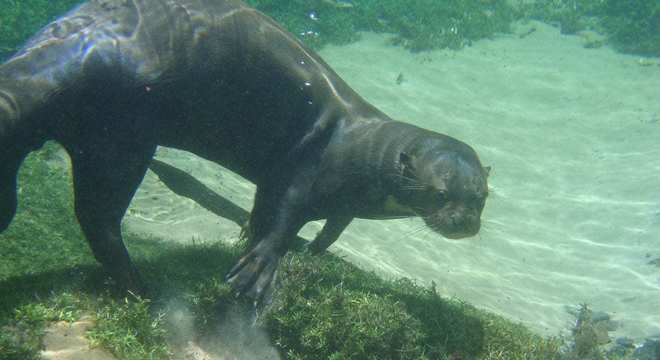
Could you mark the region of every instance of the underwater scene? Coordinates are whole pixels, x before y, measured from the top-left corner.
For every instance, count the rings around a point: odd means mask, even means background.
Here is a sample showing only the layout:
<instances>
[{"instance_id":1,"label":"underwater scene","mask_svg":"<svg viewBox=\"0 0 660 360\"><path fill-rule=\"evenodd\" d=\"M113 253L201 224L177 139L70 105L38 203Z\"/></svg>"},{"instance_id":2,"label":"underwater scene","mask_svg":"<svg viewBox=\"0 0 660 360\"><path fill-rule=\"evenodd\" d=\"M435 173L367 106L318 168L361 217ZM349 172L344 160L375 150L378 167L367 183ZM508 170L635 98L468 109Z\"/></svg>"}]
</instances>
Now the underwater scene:
<instances>
[{"instance_id":1,"label":"underwater scene","mask_svg":"<svg viewBox=\"0 0 660 360\"><path fill-rule=\"evenodd\" d=\"M623 359L660 360L660 0L249 0L244 3L232 0L0 0L0 360L47 359L455 359Z\"/></svg>"}]
</instances>

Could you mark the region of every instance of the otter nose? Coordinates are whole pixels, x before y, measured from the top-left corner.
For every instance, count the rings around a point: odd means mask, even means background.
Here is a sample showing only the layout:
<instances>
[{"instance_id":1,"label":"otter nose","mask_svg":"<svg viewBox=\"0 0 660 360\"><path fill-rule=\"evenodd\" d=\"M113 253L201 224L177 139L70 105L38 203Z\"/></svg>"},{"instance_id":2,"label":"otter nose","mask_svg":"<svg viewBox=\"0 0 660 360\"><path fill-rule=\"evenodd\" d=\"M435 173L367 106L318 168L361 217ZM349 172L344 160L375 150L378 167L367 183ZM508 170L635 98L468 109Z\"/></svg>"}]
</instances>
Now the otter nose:
<instances>
[{"instance_id":1,"label":"otter nose","mask_svg":"<svg viewBox=\"0 0 660 360\"><path fill-rule=\"evenodd\" d=\"M453 213L450 217L451 224L454 231L448 234L445 234L446 237L452 239L456 239L473 236L479 232L480 228L480 217L472 215L468 215L460 216Z\"/></svg>"},{"instance_id":2,"label":"otter nose","mask_svg":"<svg viewBox=\"0 0 660 360\"><path fill-rule=\"evenodd\" d=\"M463 225L469 235L467 236L471 236L477 234L480 229L480 220L479 216L471 215L473 214L469 214L464 217L464 223Z\"/></svg>"}]
</instances>

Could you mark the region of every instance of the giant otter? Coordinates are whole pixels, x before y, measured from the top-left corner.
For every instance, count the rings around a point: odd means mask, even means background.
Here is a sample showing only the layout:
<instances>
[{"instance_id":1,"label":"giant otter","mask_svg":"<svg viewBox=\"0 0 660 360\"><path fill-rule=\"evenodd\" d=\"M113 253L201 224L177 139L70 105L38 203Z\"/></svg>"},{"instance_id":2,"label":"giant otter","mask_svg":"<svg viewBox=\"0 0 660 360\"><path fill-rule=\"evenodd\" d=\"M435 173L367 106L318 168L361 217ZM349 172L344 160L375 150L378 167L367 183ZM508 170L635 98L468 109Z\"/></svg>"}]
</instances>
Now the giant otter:
<instances>
[{"instance_id":1,"label":"giant otter","mask_svg":"<svg viewBox=\"0 0 660 360\"><path fill-rule=\"evenodd\" d=\"M94 0L85 3L45 27L0 68L0 232L8 227L16 211L16 175L22 159L49 139L59 141L72 159L76 216L94 254L118 284L128 289L141 290L141 282L122 241L119 224L149 165L157 144L187 150L224 166L256 184L257 190L250 221L252 247L227 276L234 289L258 299L271 282L277 265L295 235L307 221L326 218L328 222L310 248L317 253L328 247L355 217L378 218L421 216L431 229L452 239L477 234L487 192L486 173L472 147L447 136L392 120L361 98L318 56L270 18L236 0Z\"/></svg>"}]
</instances>

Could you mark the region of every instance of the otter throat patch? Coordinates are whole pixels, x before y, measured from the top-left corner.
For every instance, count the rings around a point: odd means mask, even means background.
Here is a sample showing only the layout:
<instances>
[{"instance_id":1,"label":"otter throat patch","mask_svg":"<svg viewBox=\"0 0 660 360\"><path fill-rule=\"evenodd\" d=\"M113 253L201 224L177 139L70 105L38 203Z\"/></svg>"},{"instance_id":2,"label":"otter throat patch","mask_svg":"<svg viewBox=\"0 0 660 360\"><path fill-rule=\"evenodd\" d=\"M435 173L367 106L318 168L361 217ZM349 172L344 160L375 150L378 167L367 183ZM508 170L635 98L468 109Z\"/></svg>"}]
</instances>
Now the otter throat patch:
<instances>
[{"instance_id":1,"label":"otter throat patch","mask_svg":"<svg viewBox=\"0 0 660 360\"><path fill-rule=\"evenodd\" d=\"M416 215L414 211L409 207L398 202L396 198L389 194L386 198L384 205L384 210L387 212L399 214L403 213L406 214Z\"/></svg>"}]
</instances>

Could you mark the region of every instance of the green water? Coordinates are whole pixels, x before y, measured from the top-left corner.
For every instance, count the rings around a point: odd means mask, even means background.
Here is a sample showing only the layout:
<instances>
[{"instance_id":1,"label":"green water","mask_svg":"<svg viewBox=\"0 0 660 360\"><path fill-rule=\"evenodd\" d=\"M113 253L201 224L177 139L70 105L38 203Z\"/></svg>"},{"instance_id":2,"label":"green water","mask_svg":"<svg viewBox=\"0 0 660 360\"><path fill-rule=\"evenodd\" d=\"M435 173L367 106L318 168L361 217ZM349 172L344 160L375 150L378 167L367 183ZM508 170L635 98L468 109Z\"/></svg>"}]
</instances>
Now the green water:
<instances>
[{"instance_id":1,"label":"green water","mask_svg":"<svg viewBox=\"0 0 660 360\"><path fill-rule=\"evenodd\" d=\"M594 334L601 346L587 358L600 358L613 351L627 352L627 358L660 359L660 319L660 81L660 1L464 1L419 0L413 1L337 0L253 1L249 3L275 18L312 47L363 97L393 118L456 137L475 147L485 165L494 167L489 180L491 194L483 216L483 227L479 236L459 241L449 241L425 229L419 220L355 221L330 251L386 279L407 277L426 287L433 283L440 296L457 298L523 325L540 336L566 336L565 358L575 358L576 319L581 305L587 303L597 321ZM73 288L94 294L104 290L102 278L73 221L67 183L52 177L67 173L65 161L63 170L31 170L23 176L37 183L56 184L63 189L38 195L8 232L0 235L0 286L4 287L1 325L13 322L15 310L30 302L31 294L67 291L67 270L76 272ZM173 194L153 173L148 173L124 220L124 229L138 235L131 251L139 260L158 256L158 246L149 245L151 236L174 246L213 242L235 243L241 229L236 224L207 211L193 201ZM34 32L78 1L0 1L0 57L7 58ZM235 203L249 210L255 187L227 170L187 153L160 148L157 157L184 170ZM312 344L299 354L303 358L315 358L312 349L330 336L320 330L303 329L298 331L317 331ZM204 292L166 279L146 270L152 280L175 285L203 299ZM311 239L323 224L314 221L300 235ZM165 267L158 259L139 262L144 269ZM35 236L52 237L35 248L25 239ZM37 161L60 164L57 154ZM371 298L373 291L364 291L362 298L380 302L381 297ZM196 276L211 279L211 272L197 271ZM487 359L486 350L468 354ZM182 264L176 271L192 271L190 265ZM166 257L176 258L177 250L168 250ZM225 273L227 264L219 264L217 271ZM640 348L624 347L628 341ZM0 340L0 359L5 354ZM62 263L75 264L72 271ZM319 315L318 323L330 320ZM474 329L463 323L467 333ZM207 282L201 288L214 288Z\"/></svg>"}]
</instances>

